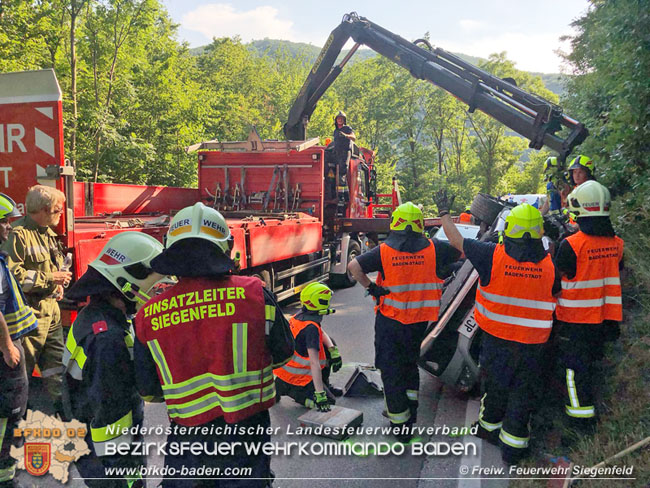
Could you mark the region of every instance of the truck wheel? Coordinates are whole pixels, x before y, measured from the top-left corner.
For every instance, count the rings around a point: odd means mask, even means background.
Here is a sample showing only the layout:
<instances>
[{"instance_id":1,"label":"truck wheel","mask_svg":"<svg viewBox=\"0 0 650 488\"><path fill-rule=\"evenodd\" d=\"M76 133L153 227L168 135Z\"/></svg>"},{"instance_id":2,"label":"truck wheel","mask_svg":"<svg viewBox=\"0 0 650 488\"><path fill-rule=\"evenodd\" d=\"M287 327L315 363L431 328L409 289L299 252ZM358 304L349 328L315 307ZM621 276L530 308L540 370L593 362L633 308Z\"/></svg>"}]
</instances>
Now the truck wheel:
<instances>
[{"instance_id":1,"label":"truck wheel","mask_svg":"<svg viewBox=\"0 0 650 488\"><path fill-rule=\"evenodd\" d=\"M350 273L347 269L345 274L330 274L330 284L337 288L347 288L356 285L357 281ZM349 263L358 256L361 252L360 246L355 240L350 240L348 247L347 263Z\"/></svg>"},{"instance_id":2,"label":"truck wheel","mask_svg":"<svg viewBox=\"0 0 650 488\"><path fill-rule=\"evenodd\" d=\"M482 221L491 226L505 205L496 198L490 195L482 193L478 193L475 197L471 205L471 214Z\"/></svg>"}]
</instances>

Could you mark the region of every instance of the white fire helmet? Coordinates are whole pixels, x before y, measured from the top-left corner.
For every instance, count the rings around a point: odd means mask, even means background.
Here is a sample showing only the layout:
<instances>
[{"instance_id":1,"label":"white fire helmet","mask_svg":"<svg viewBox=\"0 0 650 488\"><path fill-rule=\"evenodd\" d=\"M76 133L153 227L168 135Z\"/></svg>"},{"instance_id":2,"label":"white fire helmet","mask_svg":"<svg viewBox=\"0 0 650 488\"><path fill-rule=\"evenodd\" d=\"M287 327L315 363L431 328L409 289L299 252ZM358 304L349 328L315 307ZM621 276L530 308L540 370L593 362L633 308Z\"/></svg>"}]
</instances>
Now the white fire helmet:
<instances>
[{"instance_id":1,"label":"white fire helmet","mask_svg":"<svg viewBox=\"0 0 650 488\"><path fill-rule=\"evenodd\" d=\"M192 206L184 208L177 213L172 220L167 235L166 248L170 248L174 243L187 238L198 238L207 240L214 243L226 254L229 249L228 241L230 237L230 231L224 217L216 210L198 202Z\"/></svg>"},{"instance_id":2,"label":"white fire helmet","mask_svg":"<svg viewBox=\"0 0 650 488\"><path fill-rule=\"evenodd\" d=\"M594 180L589 180L578 186L568 195L567 200L568 206L570 211L580 217L610 216L610 209L611 199L609 190L605 186Z\"/></svg>"},{"instance_id":3,"label":"white fire helmet","mask_svg":"<svg viewBox=\"0 0 650 488\"><path fill-rule=\"evenodd\" d=\"M130 301L143 303L150 298L146 293L159 281L165 278L151 269L150 262L164 250L163 245L153 237L145 233L132 231L126 231L116 235L110 239L96 259L89 264L115 286Z\"/></svg>"}]
</instances>

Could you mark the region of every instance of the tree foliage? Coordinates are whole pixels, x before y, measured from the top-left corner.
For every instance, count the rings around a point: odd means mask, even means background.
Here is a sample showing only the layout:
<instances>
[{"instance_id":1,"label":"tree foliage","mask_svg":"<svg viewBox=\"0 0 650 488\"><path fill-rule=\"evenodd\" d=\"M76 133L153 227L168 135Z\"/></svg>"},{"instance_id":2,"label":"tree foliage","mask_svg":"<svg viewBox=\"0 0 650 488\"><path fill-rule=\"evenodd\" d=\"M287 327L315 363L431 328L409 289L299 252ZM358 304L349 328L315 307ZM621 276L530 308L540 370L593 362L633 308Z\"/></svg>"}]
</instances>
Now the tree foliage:
<instances>
[{"instance_id":1,"label":"tree foliage","mask_svg":"<svg viewBox=\"0 0 650 488\"><path fill-rule=\"evenodd\" d=\"M567 86L566 103L570 109L590 129L591 135L579 150L595 159L597 166L597 174L615 195L619 195L623 210L623 220L632 223L642 219L646 225L650 219L646 210L650 202L650 179L648 172L650 161L650 85L648 78L650 71L650 0L624 0L612 1L594 0L588 13L573 23L577 33L571 40L572 52L565 56L575 74Z\"/></svg>"},{"instance_id":2,"label":"tree foliage","mask_svg":"<svg viewBox=\"0 0 650 488\"><path fill-rule=\"evenodd\" d=\"M185 153L184 147L206 139L242 140L254 124L263 138L283 138L282 128L290 107L310 69L314 55L310 47L270 41L246 45L237 38L216 38L208 45L192 52L177 39L176 28L159 0L1 0L0 5L0 71L54 67L64 92L66 154L76 165L78 179L186 186L196 183L195 155ZM477 192L533 191L539 188L538 159L530 157L523 140L483 114L467 114L465 105L430 83L415 79L405 70L381 56L363 56L351 63L320 101L310 120L309 135L324 140L333 132L333 114L344 109L360 143L377 153L380 192L389 190L392 178L397 176L404 196L433 210L433 193L444 185L457 195L458 209L463 208ZM484 61L483 68L501 77L512 77L523 87L555 101L553 94L544 88L541 79L517 70L502 52Z\"/></svg>"}]
</instances>

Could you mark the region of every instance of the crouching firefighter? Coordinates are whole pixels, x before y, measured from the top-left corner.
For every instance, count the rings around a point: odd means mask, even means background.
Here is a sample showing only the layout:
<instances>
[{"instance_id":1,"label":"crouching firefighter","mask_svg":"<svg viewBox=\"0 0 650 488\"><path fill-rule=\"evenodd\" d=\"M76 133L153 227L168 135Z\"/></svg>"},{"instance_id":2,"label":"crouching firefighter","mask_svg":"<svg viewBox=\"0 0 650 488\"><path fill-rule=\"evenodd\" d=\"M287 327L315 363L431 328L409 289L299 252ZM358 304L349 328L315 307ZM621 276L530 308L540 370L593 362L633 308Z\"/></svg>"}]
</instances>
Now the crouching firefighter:
<instances>
[{"instance_id":1,"label":"crouching firefighter","mask_svg":"<svg viewBox=\"0 0 650 488\"><path fill-rule=\"evenodd\" d=\"M500 446L504 462L514 464L527 455L530 436L528 424L539 394L542 381L544 351L553 326L553 314L556 304L554 293L559 292L559 285L550 254L546 252L541 241L543 234L543 218L538 210L526 203L514 207L506 218L505 227L498 244L463 238L449 216L450 202L444 190L435 196L444 229L451 245L464 252L478 273L479 279L474 314L475 320L484 333L479 358L484 377L477 435L489 442Z\"/></svg>"},{"instance_id":2,"label":"crouching firefighter","mask_svg":"<svg viewBox=\"0 0 650 488\"><path fill-rule=\"evenodd\" d=\"M384 388L387 415L393 427L400 427L393 431L399 441L409 441L411 436L410 426L416 421L419 387L419 372L417 364L421 344L428 322L437 321L443 285L445 268L460 257L460 253L444 242L424 237L424 221L422 211L410 201L396 208L392 215L389 235L385 242L353 260L348 268L351 273L377 301L375 327L375 366L380 370ZM366 273L379 271L376 283L371 282Z\"/></svg>"},{"instance_id":3,"label":"crouching firefighter","mask_svg":"<svg viewBox=\"0 0 650 488\"><path fill-rule=\"evenodd\" d=\"M66 414L86 423L88 427L87 441L92 453L77 461L77 467L89 487L126 487L143 486L141 477L94 480L90 478L108 478L107 467L139 467L147 463L145 457L134 455L116 455L114 449L137 440L128 430L140 426L143 418L143 402L136 389L133 355L134 334L130 319L135 314L137 303L143 304L148 298L147 292L163 277L152 270L149 262L163 250L162 244L149 235L140 232L126 231L110 239L98 257L90 263L87 271L66 293L67 298L76 301L84 301L89 297L89 302L79 313L68 334L63 359L65 368L63 397Z\"/></svg>"},{"instance_id":4,"label":"crouching firefighter","mask_svg":"<svg viewBox=\"0 0 650 488\"><path fill-rule=\"evenodd\" d=\"M10 488L14 486L15 467L16 461L9 455L12 445L19 447L23 439L12 434L25 413L28 399L28 384L22 338L37 330L37 320L32 310L26 303L26 299L7 265L6 254L0 252L0 351L2 355L0 362L0 488ZM5 228L8 224L8 218L21 216L11 199L0 193L0 241L6 239Z\"/></svg>"},{"instance_id":5,"label":"crouching firefighter","mask_svg":"<svg viewBox=\"0 0 650 488\"><path fill-rule=\"evenodd\" d=\"M321 411L330 411L330 405L335 403L335 396L341 396L342 390L332 387L329 383L330 371L338 372L342 365L342 359L338 350L329 336L322 329L321 322L324 316L335 312L329 307L333 290L321 283L311 283L304 288L300 295L302 310L291 318L289 322L295 342L295 349L292 359L284 366L275 370L277 396L288 395L297 402L309 408L315 408Z\"/></svg>"},{"instance_id":6,"label":"crouching firefighter","mask_svg":"<svg viewBox=\"0 0 650 488\"><path fill-rule=\"evenodd\" d=\"M288 323L270 293L258 278L233 275L234 264L229 255L230 230L223 216L213 209L199 203L178 212L171 222L164 252L152 261L152 268L162 274L176 275L179 279L176 285L150 300L136 315L136 377L141 395L164 396L172 429L167 438L169 445L191 442L206 446L203 452L166 453L165 464L179 472L183 469L213 468L208 476L211 480L181 479L163 479L164 487L232 486L261 487L271 484L270 456L261 451L249 452L248 447L270 441L270 416L268 410L275 402L273 369L286 363L293 354L293 341ZM243 478L227 477L232 468L250 469ZM233 445L229 453L215 452L212 445ZM225 477L215 482L217 468ZM185 428L201 425L202 429Z\"/></svg>"}]
</instances>

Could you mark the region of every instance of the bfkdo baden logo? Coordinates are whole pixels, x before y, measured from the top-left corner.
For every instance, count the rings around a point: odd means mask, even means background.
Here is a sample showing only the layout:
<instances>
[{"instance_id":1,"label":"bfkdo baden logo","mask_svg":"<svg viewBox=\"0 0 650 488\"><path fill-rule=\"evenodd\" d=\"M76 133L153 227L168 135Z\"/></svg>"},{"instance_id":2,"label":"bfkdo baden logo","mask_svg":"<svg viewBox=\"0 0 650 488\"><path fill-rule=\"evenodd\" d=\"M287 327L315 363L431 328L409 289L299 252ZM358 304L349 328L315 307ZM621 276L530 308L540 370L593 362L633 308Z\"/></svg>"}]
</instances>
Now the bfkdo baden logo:
<instances>
[{"instance_id":1,"label":"bfkdo baden logo","mask_svg":"<svg viewBox=\"0 0 650 488\"><path fill-rule=\"evenodd\" d=\"M51 462L51 443L24 443L25 468L28 473L34 476L40 476L45 474L49 470Z\"/></svg>"}]
</instances>

